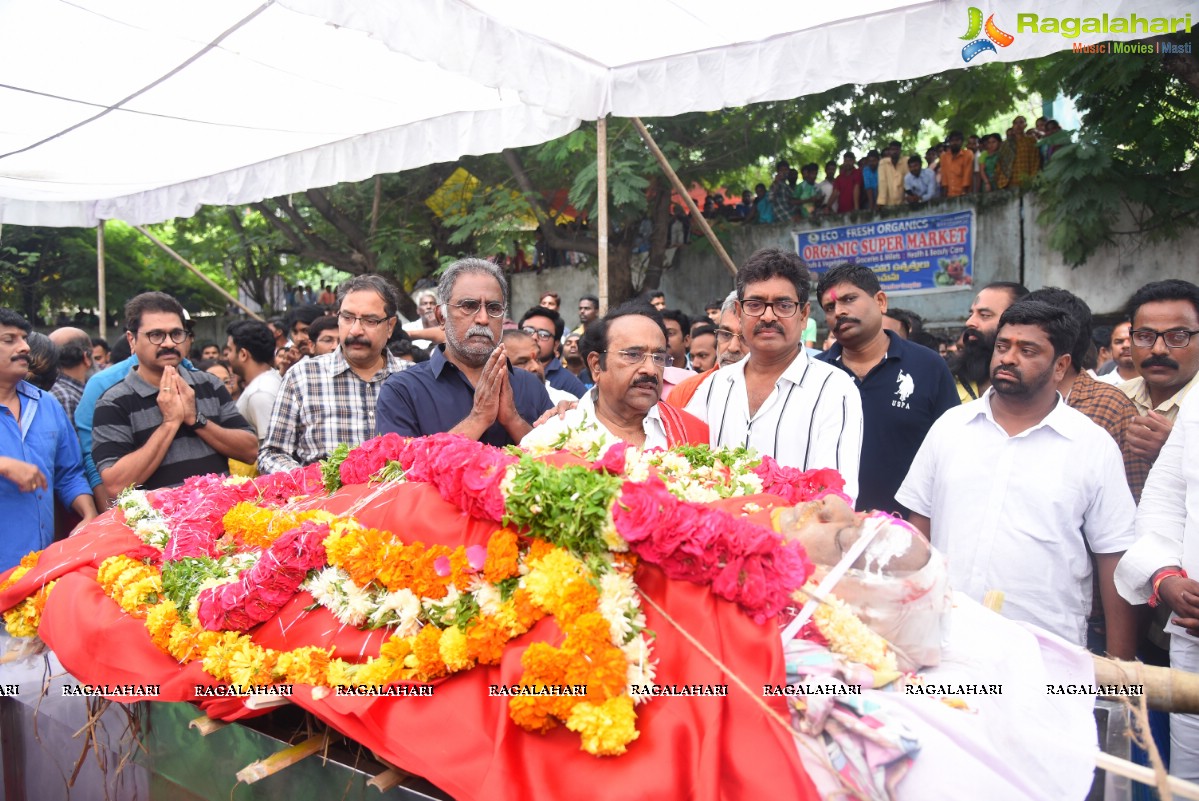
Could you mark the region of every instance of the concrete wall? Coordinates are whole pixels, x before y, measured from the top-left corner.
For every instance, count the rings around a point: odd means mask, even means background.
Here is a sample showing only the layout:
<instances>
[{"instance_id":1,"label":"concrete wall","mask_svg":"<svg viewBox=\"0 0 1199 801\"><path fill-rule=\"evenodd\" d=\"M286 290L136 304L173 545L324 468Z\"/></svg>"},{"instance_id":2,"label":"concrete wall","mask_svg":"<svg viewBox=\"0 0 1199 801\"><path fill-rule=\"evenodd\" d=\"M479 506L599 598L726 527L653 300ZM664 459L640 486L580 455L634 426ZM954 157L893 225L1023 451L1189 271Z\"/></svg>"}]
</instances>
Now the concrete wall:
<instances>
[{"instance_id":1,"label":"concrete wall","mask_svg":"<svg viewBox=\"0 0 1199 801\"><path fill-rule=\"evenodd\" d=\"M722 225L717 233L734 262L739 264L755 251L768 246L794 250L794 233L820 228L896 217L946 213L974 208L976 212L974 282L977 287L993 281L1020 281L1031 289L1055 285L1070 290L1086 300L1098 316L1117 313L1134 290L1147 282L1176 277L1199 282L1199 231L1190 232L1174 241L1147 244L1140 237L1122 236L1116 245L1104 247L1079 268L1069 268L1049 245L1049 230L1036 222L1040 211L1034 194L994 193L931 203L916 207L826 218L813 225L799 224L750 226ZM665 270L661 285L670 307L698 314L709 300L728 294L734 282L710 246L693 229L693 241L679 251L672 265ZM581 294L598 294L594 265L561 268L512 277L513 310L516 317L536 303L543 291L556 291L561 295L567 323L576 323L575 303ZM958 291L903 294L892 299L892 304L919 313L930 327L958 326L967 318L975 292L966 289ZM1123 219L1117 226L1126 230L1133 224ZM823 313L814 311L817 322L823 324Z\"/></svg>"}]
</instances>

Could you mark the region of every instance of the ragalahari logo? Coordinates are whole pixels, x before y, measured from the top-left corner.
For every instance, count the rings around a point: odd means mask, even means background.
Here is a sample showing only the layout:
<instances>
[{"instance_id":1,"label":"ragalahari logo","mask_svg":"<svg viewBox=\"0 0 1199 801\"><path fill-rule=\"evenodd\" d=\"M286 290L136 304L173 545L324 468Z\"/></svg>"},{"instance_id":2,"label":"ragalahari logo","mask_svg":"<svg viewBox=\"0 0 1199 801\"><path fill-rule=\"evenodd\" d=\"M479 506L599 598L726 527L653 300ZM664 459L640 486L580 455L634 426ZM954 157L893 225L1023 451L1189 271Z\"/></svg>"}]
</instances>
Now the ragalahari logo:
<instances>
[{"instance_id":1,"label":"ragalahari logo","mask_svg":"<svg viewBox=\"0 0 1199 801\"><path fill-rule=\"evenodd\" d=\"M967 33L960 38L970 42L962 48L962 57L964 62L969 62L985 51L996 52L996 44L1000 47L1006 47L1013 43L1014 37L1000 29L995 23L993 14L987 17L984 26L983 19L983 13L977 6L968 8L969 17ZM985 32L985 38L979 38L980 32Z\"/></svg>"}]
</instances>

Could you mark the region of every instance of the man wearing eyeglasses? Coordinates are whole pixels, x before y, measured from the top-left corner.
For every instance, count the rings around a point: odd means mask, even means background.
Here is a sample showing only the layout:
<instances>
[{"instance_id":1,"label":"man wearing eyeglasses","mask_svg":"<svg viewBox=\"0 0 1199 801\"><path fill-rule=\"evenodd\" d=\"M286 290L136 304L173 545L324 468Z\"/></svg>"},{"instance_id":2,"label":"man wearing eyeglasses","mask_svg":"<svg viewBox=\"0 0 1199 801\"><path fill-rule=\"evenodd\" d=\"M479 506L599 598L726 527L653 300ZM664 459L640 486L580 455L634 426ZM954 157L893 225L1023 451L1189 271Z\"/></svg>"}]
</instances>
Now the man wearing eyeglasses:
<instances>
[{"instance_id":1,"label":"man wearing eyeglasses","mask_svg":"<svg viewBox=\"0 0 1199 801\"><path fill-rule=\"evenodd\" d=\"M587 391L581 381L562 366L559 357L559 346L565 330L565 323L556 311L547 307L535 307L525 312L519 323L520 329L536 340L539 350L539 360L544 366L545 380L555 388L569 393L578 399Z\"/></svg>"},{"instance_id":2,"label":"man wearing eyeglasses","mask_svg":"<svg viewBox=\"0 0 1199 801\"><path fill-rule=\"evenodd\" d=\"M708 423L712 446L746 446L773 457L782 464L802 470L833 467L844 476L846 494L856 499L863 426L862 401L853 380L842 370L809 357L801 339L809 312L810 276L798 254L766 248L753 254L739 269L735 280L738 296L737 309L750 357L712 374L698 389L685 409Z\"/></svg>"},{"instance_id":3,"label":"man wearing eyeglasses","mask_svg":"<svg viewBox=\"0 0 1199 801\"><path fill-rule=\"evenodd\" d=\"M1119 386L1137 407L1138 415L1129 427L1128 439L1145 478L1169 435L1183 401L1196 384L1196 376L1199 372L1199 286L1185 280L1171 279L1147 284L1133 294L1127 307L1128 319L1132 320L1130 334L1132 359L1140 376Z\"/></svg>"},{"instance_id":4,"label":"man wearing eyeglasses","mask_svg":"<svg viewBox=\"0 0 1199 801\"><path fill-rule=\"evenodd\" d=\"M672 361L667 345L667 334L660 312L642 303L632 302L610 311L599 321L588 326L580 343L580 348L595 380L595 387L584 395L575 408L542 423L521 441L522 447L551 449L565 430L596 427L611 441L623 440L640 449L663 448L708 442L708 427L693 415L660 402L664 370Z\"/></svg>"},{"instance_id":5,"label":"man wearing eyeglasses","mask_svg":"<svg viewBox=\"0 0 1199 801\"><path fill-rule=\"evenodd\" d=\"M337 289L339 348L330 353L299 361L285 372L258 460L260 473L285 471L323 459L341 443L356 446L376 435L375 407L381 388L390 375L407 369L412 364L389 353L385 347L395 327L398 296L391 284L375 273L351 277Z\"/></svg>"},{"instance_id":6,"label":"man wearing eyeglasses","mask_svg":"<svg viewBox=\"0 0 1199 801\"><path fill-rule=\"evenodd\" d=\"M183 344L188 338L182 307L176 299L162 292L147 292L134 297L125 306L127 337L137 363L124 379L106 391L97 403L92 422L92 455L108 496L114 498L129 485L152 489L178 485L189 477L211 473L228 473L228 458L253 463L257 455L257 438L248 422L239 414L227 389L215 375L180 368L184 358Z\"/></svg>"},{"instance_id":7,"label":"man wearing eyeglasses","mask_svg":"<svg viewBox=\"0 0 1199 801\"><path fill-rule=\"evenodd\" d=\"M747 355L740 319L737 309L737 296L735 290L728 295L720 306L716 322L716 365L707 371L694 375L680 382L664 401L682 410L694 396L697 389L711 374L717 370L740 361Z\"/></svg>"},{"instance_id":8,"label":"man wearing eyeglasses","mask_svg":"<svg viewBox=\"0 0 1199 801\"><path fill-rule=\"evenodd\" d=\"M508 360L506 348L500 341L504 316L508 306L508 288L501 268L484 259L466 258L453 263L443 274L438 286L437 319L444 332L445 343L432 349L429 359L387 379L377 400L378 432L414 437L449 432L500 447L519 442L531 428L531 423L553 406L540 378L525 370L514 370Z\"/></svg>"}]
</instances>

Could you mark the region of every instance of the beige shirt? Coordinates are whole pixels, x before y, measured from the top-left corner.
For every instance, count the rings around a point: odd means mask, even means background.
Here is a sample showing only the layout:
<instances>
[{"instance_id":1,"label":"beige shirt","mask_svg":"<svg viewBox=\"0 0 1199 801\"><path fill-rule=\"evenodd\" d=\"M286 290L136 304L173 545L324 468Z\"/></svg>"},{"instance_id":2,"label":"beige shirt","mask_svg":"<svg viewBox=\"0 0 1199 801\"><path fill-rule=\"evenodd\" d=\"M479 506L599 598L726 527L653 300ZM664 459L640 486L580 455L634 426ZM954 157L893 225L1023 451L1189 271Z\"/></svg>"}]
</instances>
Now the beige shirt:
<instances>
[{"instance_id":1,"label":"beige shirt","mask_svg":"<svg viewBox=\"0 0 1199 801\"><path fill-rule=\"evenodd\" d=\"M1139 415L1145 416L1151 411L1155 411L1173 423L1177 416L1182 403L1188 394L1199 382L1199 372L1181 389L1154 409L1149 391L1142 377L1132 379L1119 385L1120 389L1132 400L1137 409Z\"/></svg>"}]
</instances>

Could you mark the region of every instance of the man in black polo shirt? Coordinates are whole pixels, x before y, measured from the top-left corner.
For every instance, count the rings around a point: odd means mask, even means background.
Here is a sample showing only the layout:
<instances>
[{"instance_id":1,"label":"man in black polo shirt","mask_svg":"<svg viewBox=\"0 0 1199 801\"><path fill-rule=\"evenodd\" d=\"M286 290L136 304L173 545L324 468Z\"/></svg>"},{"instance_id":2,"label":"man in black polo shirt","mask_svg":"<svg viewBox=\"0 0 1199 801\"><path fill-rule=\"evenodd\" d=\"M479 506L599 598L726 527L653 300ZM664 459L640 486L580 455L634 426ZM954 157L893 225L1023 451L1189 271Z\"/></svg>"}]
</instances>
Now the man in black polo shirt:
<instances>
[{"instance_id":1,"label":"man in black polo shirt","mask_svg":"<svg viewBox=\"0 0 1199 801\"><path fill-rule=\"evenodd\" d=\"M452 264L441 277L436 295L442 300L435 313L447 340L432 350L429 360L387 377L376 402L376 425L380 434L397 433L403 436L421 436L450 431L497 447L517 443L531 430L532 423L553 406L540 378L525 370L513 370L500 340L503 318L508 305L508 290L502 271L492 262L468 257Z\"/></svg>"},{"instance_id":2,"label":"man in black polo shirt","mask_svg":"<svg viewBox=\"0 0 1199 801\"><path fill-rule=\"evenodd\" d=\"M239 413L221 381L209 373L180 369L183 358L182 346L188 335L183 324L183 309L176 299L162 292L147 292L134 297L125 305L126 335L138 362L123 380L108 389L96 404L92 432L92 454L107 492L114 498L131 484L151 489L181 484L188 477L210 473L227 473L229 457L253 464L257 457L257 436Z\"/></svg>"},{"instance_id":3,"label":"man in black polo shirt","mask_svg":"<svg viewBox=\"0 0 1199 801\"><path fill-rule=\"evenodd\" d=\"M853 377L861 395L864 419L858 510L877 509L906 515L908 510L896 502L895 495L933 422L946 410L960 404L952 376L944 360L932 350L910 342L885 329L882 322L888 302L873 271L861 265L847 264L830 269L818 282L817 297L838 343L817 358L843 369Z\"/></svg>"}]
</instances>

